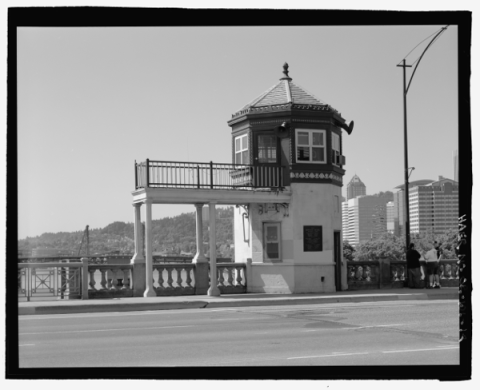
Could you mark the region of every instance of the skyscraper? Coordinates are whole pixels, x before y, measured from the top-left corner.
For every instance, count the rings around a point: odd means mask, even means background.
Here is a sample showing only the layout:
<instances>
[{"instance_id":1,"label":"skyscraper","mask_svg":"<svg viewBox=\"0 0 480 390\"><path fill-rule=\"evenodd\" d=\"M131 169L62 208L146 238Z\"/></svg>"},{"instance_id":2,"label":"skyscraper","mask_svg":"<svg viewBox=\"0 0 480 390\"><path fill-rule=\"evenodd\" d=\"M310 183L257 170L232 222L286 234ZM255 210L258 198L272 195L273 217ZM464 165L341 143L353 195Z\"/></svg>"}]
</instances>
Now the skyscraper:
<instances>
[{"instance_id":1,"label":"skyscraper","mask_svg":"<svg viewBox=\"0 0 480 390\"><path fill-rule=\"evenodd\" d=\"M366 195L366 187L365 185L356 174L355 174L348 184L347 185L347 201L361 195Z\"/></svg>"},{"instance_id":2,"label":"skyscraper","mask_svg":"<svg viewBox=\"0 0 480 390\"><path fill-rule=\"evenodd\" d=\"M420 180L410 183L409 198L410 220L410 234L426 233L441 234L449 230L458 228L458 182L440 176L438 181L426 180ZM394 194L394 219L398 221L399 229L398 234L402 236L405 234L405 228L404 193L403 189L404 185L395 187L400 190Z\"/></svg>"},{"instance_id":3,"label":"skyscraper","mask_svg":"<svg viewBox=\"0 0 480 390\"><path fill-rule=\"evenodd\" d=\"M454 181L458 183L458 150L455 150L453 153L453 158L454 176Z\"/></svg>"},{"instance_id":4,"label":"skyscraper","mask_svg":"<svg viewBox=\"0 0 480 390\"><path fill-rule=\"evenodd\" d=\"M379 237L387 231L387 211L385 197L372 195L362 195L348 200L342 204L342 219L343 239L353 245Z\"/></svg>"}]
</instances>

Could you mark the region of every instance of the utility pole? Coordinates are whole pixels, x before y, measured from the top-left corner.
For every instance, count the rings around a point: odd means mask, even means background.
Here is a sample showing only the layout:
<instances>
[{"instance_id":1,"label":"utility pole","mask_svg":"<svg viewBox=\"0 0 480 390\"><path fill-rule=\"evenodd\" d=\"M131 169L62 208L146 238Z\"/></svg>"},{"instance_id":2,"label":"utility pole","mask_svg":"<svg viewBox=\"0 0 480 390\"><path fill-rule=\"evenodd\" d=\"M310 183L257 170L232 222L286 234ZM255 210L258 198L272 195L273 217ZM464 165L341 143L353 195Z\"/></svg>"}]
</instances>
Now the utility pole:
<instances>
[{"instance_id":1,"label":"utility pole","mask_svg":"<svg viewBox=\"0 0 480 390\"><path fill-rule=\"evenodd\" d=\"M406 249L407 251L410 243L410 223L409 200L409 180L408 153L407 126L407 94L414 75L423 56L428 49L433 43L448 27L448 25L440 30L429 43L416 62L416 64L407 86L406 81L406 67L412 67L412 65L407 65L405 59L403 59L401 64L397 64L397 67L403 67L403 95L404 117L404 142L405 182L405 188L404 192L405 200L405 218L406 216L405 225L405 237Z\"/></svg>"},{"instance_id":2,"label":"utility pole","mask_svg":"<svg viewBox=\"0 0 480 390\"><path fill-rule=\"evenodd\" d=\"M408 250L410 242L410 223L409 200L409 187L408 160L408 150L407 127L407 99L406 76L406 67L411 67L411 65L406 65L405 58L399 67L403 67L403 95L404 117L404 162L405 166L404 171L405 171L404 176L405 188L404 192L405 218L406 216L405 225L405 238L406 250Z\"/></svg>"}]
</instances>

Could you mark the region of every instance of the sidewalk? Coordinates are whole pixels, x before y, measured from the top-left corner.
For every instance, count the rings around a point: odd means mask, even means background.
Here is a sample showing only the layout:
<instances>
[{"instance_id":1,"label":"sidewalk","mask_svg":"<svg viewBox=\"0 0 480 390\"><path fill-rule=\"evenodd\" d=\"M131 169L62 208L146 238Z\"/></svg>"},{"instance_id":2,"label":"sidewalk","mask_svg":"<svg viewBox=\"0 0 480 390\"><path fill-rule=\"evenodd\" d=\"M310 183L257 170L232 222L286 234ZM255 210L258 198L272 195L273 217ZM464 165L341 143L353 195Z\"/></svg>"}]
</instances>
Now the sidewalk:
<instances>
[{"instance_id":1,"label":"sidewalk","mask_svg":"<svg viewBox=\"0 0 480 390\"><path fill-rule=\"evenodd\" d=\"M253 294L237 294L223 295L219 297L212 297L205 295L150 297L79 300L67 300L19 302L19 315L58 314L109 312L144 311L202 308L220 308L254 306L281 305L323 304L332 303L369 302L408 300L459 299L459 287L437 289L393 289L348 291L320 294L267 294L263 293Z\"/></svg>"}]
</instances>

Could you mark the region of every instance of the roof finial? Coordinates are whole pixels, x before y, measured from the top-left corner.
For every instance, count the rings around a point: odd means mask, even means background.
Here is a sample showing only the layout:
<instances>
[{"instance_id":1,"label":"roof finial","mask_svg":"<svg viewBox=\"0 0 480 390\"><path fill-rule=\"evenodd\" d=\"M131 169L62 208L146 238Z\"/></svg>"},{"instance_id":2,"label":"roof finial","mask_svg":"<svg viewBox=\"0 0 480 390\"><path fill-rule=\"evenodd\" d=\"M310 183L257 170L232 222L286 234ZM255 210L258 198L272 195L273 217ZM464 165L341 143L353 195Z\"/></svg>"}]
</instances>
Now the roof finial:
<instances>
[{"instance_id":1,"label":"roof finial","mask_svg":"<svg viewBox=\"0 0 480 390\"><path fill-rule=\"evenodd\" d=\"M293 80L289 77L288 73L288 69L289 67L288 63L285 62L283 66L283 72L285 76L280 79L281 80Z\"/></svg>"}]
</instances>

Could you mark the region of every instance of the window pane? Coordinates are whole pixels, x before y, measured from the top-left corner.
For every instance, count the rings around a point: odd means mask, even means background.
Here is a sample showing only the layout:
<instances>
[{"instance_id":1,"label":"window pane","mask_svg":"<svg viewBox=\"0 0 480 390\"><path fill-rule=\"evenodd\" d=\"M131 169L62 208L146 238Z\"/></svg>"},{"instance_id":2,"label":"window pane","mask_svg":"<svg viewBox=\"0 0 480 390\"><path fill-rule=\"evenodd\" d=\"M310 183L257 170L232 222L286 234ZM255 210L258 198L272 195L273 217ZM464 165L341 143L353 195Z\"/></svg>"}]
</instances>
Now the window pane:
<instances>
[{"instance_id":1,"label":"window pane","mask_svg":"<svg viewBox=\"0 0 480 390\"><path fill-rule=\"evenodd\" d=\"M248 136L244 136L242 139L242 149L245 150L243 149L248 149Z\"/></svg>"},{"instance_id":2,"label":"window pane","mask_svg":"<svg viewBox=\"0 0 480 390\"><path fill-rule=\"evenodd\" d=\"M271 259L278 259L279 257L279 244L277 243L267 243L267 257Z\"/></svg>"},{"instance_id":3,"label":"window pane","mask_svg":"<svg viewBox=\"0 0 480 390\"><path fill-rule=\"evenodd\" d=\"M249 163L248 156L248 150L243 152L242 153L242 164L247 164Z\"/></svg>"},{"instance_id":4,"label":"window pane","mask_svg":"<svg viewBox=\"0 0 480 390\"><path fill-rule=\"evenodd\" d=\"M267 226L267 241L277 241L278 239L278 231L277 226Z\"/></svg>"},{"instance_id":5,"label":"window pane","mask_svg":"<svg viewBox=\"0 0 480 390\"><path fill-rule=\"evenodd\" d=\"M236 152L240 150L240 138L236 138L235 141L235 150Z\"/></svg>"},{"instance_id":6,"label":"window pane","mask_svg":"<svg viewBox=\"0 0 480 390\"><path fill-rule=\"evenodd\" d=\"M309 145L309 133L307 132L298 132L298 145Z\"/></svg>"},{"instance_id":7,"label":"window pane","mask_svg":"<svg viewBox=\"0 0 480 390\"><path fill-rule=\"evenodd\" d=\"M277 161L276 156L277 151L276 148L276 137L268 135L260 135L258 138L258 157L260 163L274 163Z\"/></svg>"},{"instance_id":8,"label":"window pane","mask_svg":"<svg viewBox=\"0 0 480 390\"><path fill-rule=\"evenodd\" d=\"M318 145L322 146L324 145L323 140L323 133L318 132L314 132L312 133L313 139L313 145Z\"/></svg>"},{"instance_id":9,"label":"window pane","mask_svg":"<svg viewBox=\"0 0 480 390\"><path fill-rule=\"evenodd\" d=\"M310 154L309 147L298 147L297 150L297 161L310 161Z\"/></svg>"},{"instance_id":10,"label":"window pane","mask_svg":"<svg viewBox=\"0 0 480 390\"><path fill-rule=\"evenodd\" d=\"M313 148L312 146L312 161L324 161L324 148Z\"/></svg>"},{"instance_id":11,"label":"window pane","mask_svg":"<svg viewBox=\"0 0 480 390\"><path fill-rule=\"evenodd\" d=\"M235 162L236 164L240 164L242 163L241 160L241 153L236 153L235 156Z\"/></svg>"}]
</instances>

